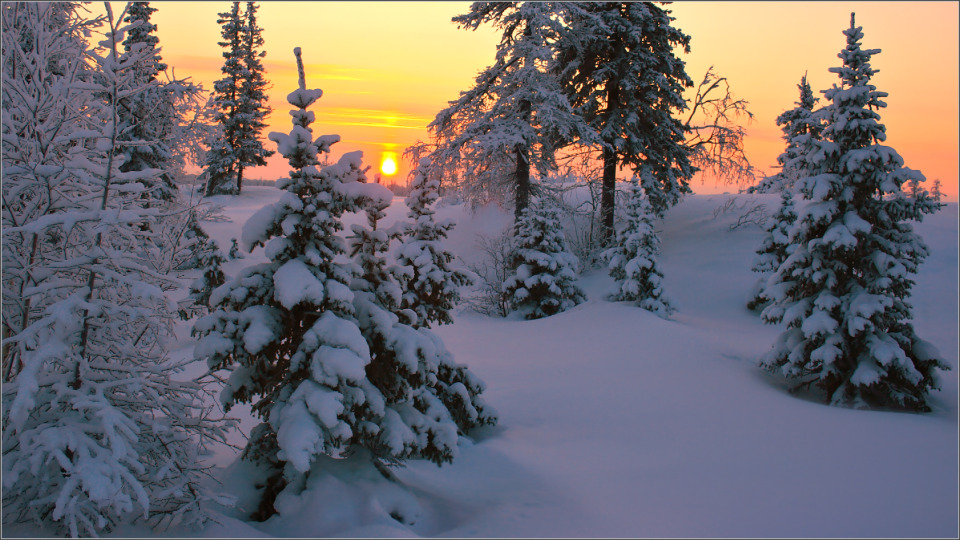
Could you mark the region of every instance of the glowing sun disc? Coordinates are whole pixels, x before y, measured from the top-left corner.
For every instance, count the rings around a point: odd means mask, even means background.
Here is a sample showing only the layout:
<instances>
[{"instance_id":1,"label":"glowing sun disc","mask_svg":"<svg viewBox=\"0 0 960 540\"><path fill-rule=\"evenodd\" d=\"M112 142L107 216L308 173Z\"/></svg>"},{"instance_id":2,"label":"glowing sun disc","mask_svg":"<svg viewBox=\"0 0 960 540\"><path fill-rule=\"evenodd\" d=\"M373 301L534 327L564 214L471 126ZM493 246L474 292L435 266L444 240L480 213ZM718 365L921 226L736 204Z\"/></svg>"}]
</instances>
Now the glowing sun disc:
<instances>
[{"instance_id":1,"label":"glowing sun disc","mask_svg":"<svg viewBox=\"0 0 960 540\"><path fill-rule=\"evenodd\" d=\"M389 152L383 153L383 155L380 167L381 172L386 176L390 176L396 174L397 170L397 164L396 157L395 153Z\"/></svg>"}]
</instances>

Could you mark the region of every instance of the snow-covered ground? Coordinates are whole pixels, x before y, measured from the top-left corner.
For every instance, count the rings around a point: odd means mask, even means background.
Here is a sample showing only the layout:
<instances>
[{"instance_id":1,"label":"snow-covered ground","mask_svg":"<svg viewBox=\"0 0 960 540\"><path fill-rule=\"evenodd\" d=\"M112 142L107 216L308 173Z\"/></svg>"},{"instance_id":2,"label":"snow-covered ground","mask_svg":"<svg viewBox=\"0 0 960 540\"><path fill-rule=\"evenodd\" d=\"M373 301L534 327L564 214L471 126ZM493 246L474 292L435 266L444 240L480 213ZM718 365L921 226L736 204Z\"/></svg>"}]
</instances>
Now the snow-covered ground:
<instances>
[{"instance_id":1,"label":"snow-covered ground","mask_svg":"<svg viewBox=\"0 0 960 540\"><path fill-rule=\"evenodd\" d=\"M769 348L780 331L744 308L757 277L749 268L763 232L756 225L730 229L747 205L766 204L772 215L780 199L775 195L694 195L669 212L662 226L662 266L667 294L679 311L669 320L605 298L614 283L602 270L587 271L579 280L589 300L565 313L534 321L496 319L461 309L454 324L437 329L451 353L488 384L484 399L500 413L497 427L481 429L462 445L455 463L439 468L429 462L412 462L396 472L402 487L335 466L315 477L302 495L281 500L281 513L260 524L245 519L254 508L253 475L246 464L235 462L237 451L225 448L216 455L224 490L238 496L238 505L204 530L166 531L163 536L244 537L860 537L958 537L958 206L954 202L916 227L932 250L913 287L914 323L919 336L933 343L953 370L943 374L943 388L932 397L933 412L923 415L835 408L789 394L782 383L757 368L757 358ZM477 234L496 234L511 223L511 214L492 207L471 213L461 205L440 206L437 217L456 220L447 247L467 260L474 260ZM240 197L218 197L231 221L202 224L225 251L251 213L280 196L275 188L250 186ZM260 250L224 266L228 275L264 257ZM193 344L185 322L176 354L190 355ZM405 216L404 200L396 198L384 224ZM123 537L158 534L140 527L115 531ZM389 516L404 515L407 525ZM257 422L246 418L244 430Z\"/></svg>"}]
</instances>

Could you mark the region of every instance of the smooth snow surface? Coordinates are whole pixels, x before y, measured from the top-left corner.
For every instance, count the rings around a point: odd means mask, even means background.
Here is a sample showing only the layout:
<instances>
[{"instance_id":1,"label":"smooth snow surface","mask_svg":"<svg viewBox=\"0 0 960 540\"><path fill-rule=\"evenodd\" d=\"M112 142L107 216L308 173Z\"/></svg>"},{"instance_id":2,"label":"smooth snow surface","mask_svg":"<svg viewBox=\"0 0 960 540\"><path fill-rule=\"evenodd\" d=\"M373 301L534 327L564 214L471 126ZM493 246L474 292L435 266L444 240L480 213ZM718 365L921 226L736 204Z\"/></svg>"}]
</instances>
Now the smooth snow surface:
<instances>
[{"instance_id":1,"label":"smooth snow surface","mask_svg":"<svg viewBox=\"0 0 960 540\"><path fill-rule=\"evenodd\" d=\"M733 195L689 196L661 222L663 287L678 311L667 321L634 305L606 301L614 283L603 268L587 272L577 281L589 300L565 312L536 321L494 319L461 309L454 313L455 323L434 330L458 361L486 382L485 401L499 412L499 426L482 429L461 444L455 463L440 468L428 462L413 462L395 471L400 487L366 471L335 463L309 479L303 495L277 499L282 513L261 524L246 520L256 504L255 473L232 449L220 449L214 457L226 491L239 498L238 506L204 530L154 532L138 526L116 531L114 535L237 537L273 536L328 537L958 537L958 210L954 202L916 227L932 253L920 268L912 299L917 334L937 348L952 371L942 373L943 389L932 396L933 413L923 415L842 409L793 395L756 365L782 330L745 309L759 275L749 270L764 233L757 225L731 229L746 204L766 204L769 215L779 206L779 195L739 195L730 212L717 211ZM511 212L489 207L472 214L461 205L440 206L436 217L458 223L445 245L452 252L474 262L476 234L496 234L511 224ZM246 218L281 196L275 188L250 186L239 196L215 197L233 221L201 223L221 247L240 236ZM264 257L260 249L224 266L227 275ZM402 198L395 198L382 225L389 226L407 213ZM177 356L190 354L189 324L185 323ZM360 223L363 217L350 215L345 224ZM258 421L244 418L243 429L248 430ZM291 288L291 299L307 291Z\"/></svg>"}]
</instances>

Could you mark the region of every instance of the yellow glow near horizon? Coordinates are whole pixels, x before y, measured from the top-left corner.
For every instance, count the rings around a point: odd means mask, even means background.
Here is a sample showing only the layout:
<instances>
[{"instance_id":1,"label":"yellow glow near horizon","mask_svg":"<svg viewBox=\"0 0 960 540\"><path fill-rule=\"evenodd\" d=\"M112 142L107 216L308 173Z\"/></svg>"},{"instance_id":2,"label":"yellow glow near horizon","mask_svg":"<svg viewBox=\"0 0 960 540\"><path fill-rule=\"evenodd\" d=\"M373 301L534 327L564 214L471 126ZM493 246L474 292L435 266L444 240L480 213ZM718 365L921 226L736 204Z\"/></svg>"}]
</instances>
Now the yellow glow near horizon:
<instances>
[{"instance_id":1,"label":"yellow glow near horizon","mask_svg":"<svg viewBox=\"0 0 960 540\"><path fill-rule=\"evenodd\" d=\"M805 71L817 98L838 79L827 70L840 64L837 54L845 45L843 30L848 27L851 11L864 32L863 48L883 50L870 61L878 72L872 82L889 96L880 118L887 129L887 145L898 151L908 166L925 174L927 188L938 178L949 201L958 200L960 69L960 2L886 1L849 2L771 1L682 1L664 6L675 18L674 25L692 38L690 55L677 51L690 77L698 82L710 65L728 80L736 97L747 100L755 120L746 126L745 152L753 165L763 173L775 173L776 158L785 147L775 117L793 107L798 98L796 87ZM263 34L271 111L263 137L268 150L276 147L265 138L270 131L289 132L291 127L285 96L297 86L293 47L302 46L308 87L324 89L324 96L312 108L316 115L314 134L340 134L341 142L333 147L333 157L359 149L371 165L385 151L401 152L416 142L430 140L426 125L462 91L470 89L478 72L494 62L500 32L485 24L475 31L458 29L451 17L469 12L470 2L293 2L260 2L259 21ZM164 62L210 91L223 63L217 14L230 8L229 2L151 2ZM273 179L286 176L290 165L277 153L263 166L249 169L250 178ZM690 184L696 193L735 191L737 187L696 179ZM412 164L398 157L396 174L405 179ZM93 14L103 13L102 3L88 5ZM114 12L118 14L123 4L115 3ZM361 31L350 21L362 21Z\"/></svg>"},{"instance_id":2,"label":"yellow glow near horizon","mask_svg":"<svg viewBox=\"0 0 960 540\"><path fill-rule=\"evenodd\" d=\"M392 176L397 173L398 169L397 157L395 152L384 152L381 159L380 170L385 176Z\"/></svg>"}]
</instances>

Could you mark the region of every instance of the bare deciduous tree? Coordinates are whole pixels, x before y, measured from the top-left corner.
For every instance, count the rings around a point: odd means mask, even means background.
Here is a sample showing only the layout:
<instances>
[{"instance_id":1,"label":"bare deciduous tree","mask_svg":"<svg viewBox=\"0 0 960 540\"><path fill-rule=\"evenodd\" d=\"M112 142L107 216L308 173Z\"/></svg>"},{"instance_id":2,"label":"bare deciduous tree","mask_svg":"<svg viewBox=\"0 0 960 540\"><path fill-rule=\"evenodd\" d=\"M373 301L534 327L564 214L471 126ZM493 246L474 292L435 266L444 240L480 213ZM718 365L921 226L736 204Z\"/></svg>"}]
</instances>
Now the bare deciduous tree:
<instances>
[{"instance_id":1,"label":"bare deciduous tree","mask_svg":"<svg viewBox=\"0 0 960 540\"><path fill-rule=\"evenodd\" d=\"M747 133L741 121L745 116L748 123L754 120L754 114L747 109L748 101L734 97L727 78L719 76L711 65L697 87L684 123L689 132L684 145L691 150L690 162L701 170L701 174L710 174L719 182L740 186L752 184L756 177L756 170L744 154L744 138Z\"/></svg>"}]
</instances>

